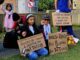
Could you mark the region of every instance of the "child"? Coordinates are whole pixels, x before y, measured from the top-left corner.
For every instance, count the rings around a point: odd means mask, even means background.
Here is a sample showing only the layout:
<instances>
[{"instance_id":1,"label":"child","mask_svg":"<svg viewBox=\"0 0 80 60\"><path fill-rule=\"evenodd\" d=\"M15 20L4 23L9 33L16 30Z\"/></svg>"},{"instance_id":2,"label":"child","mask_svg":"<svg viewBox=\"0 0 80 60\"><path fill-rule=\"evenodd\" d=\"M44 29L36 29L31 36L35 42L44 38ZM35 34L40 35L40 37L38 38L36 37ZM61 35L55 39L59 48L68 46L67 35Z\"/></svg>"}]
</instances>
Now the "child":
<instances>
[{"instance_id":1,"label":"child","mask_svg":"<svg viewBox=\"0 0 80 60\"><path fill-rule=\"evenodd\" d=\"M24 38L27 36L23 36L27 34L24 34L23 30L24 32L25 30L24 25L25 25L22 20L20 16L16 13L13 13L13 19L15 22L15 23L14 27L16 32L18 36L19 37L21 38L19 39Z\"/></svg>"},{"instance_id":2,"label":"child","mask_svg":"<svg viewBox=\"0 0 80 60\"><path fill-rule=\"evenodd\" d=\"M13 30L13 25L14 23L12 17L13 12L12 9L13 8L11 4L9 3L7 3L5 7L3 5L3 12L5 13L4 24L4 25L6 32L8 32L12 30Z\"/></svg>"},{"instance_id":3,"label":"child","mask_svg":"<svg viewBox=\"0 0 80 60\"><path fill-rule=\"evenodd\" d=\"M48 18L50 17L46 15L42 18L43 26L42 23L39 27L40 31L42 31L43 34L45 39L46 44L46 48L48 49L49 52L48 42L48 38L49 40L48 34L51 33L51 27L49 23L50 18Z\"/></svg>"},{"instance_id":4,"label":"child","mask_svg":"<svg viewBox=\"0 0 80 60\"><path fill-rule=\"evenodd\" d=\"M17 39L18 41L18 36L16 30L16 28L13 28L15 29L7 32L6 32L3 43L4 48L18 48ZM20 17L18 14L14 13L13 13L12 17L13 15L13 20L17 23L19 21Z\"/></svg>"},{"instance_id":5,"label":"child","mask_svg":"<svg viewBox=\"0 0 80 60\"><path fill-rule=\"evenodd\" d=\"M26 18L26 21L27 23L25 27L27 32L27 37L29 37L40 33L35 23L35 16L32 14L28 14ZM46 48L42 48L36 51L31 52L28 54L25 55L30 58L28 59L30 60L37 60L38 56L43 56L48 54L48 52Z\"/></svg>"}]
</instances>

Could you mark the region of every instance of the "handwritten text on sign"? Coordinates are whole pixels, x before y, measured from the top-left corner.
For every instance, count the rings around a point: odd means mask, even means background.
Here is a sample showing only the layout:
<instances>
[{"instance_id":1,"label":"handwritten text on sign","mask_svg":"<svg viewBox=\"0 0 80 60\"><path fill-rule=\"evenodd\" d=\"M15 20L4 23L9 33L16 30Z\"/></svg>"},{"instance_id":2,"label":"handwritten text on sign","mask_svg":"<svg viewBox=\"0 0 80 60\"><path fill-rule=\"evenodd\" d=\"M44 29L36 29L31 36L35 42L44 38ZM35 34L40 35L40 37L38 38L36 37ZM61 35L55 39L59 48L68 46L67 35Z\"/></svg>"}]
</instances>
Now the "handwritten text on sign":
<instances>
[{"instance_id":1,"label":"handwritten text on sign","mask_svg":"<svg viewBox=\"0 0 80 60\"><path fill-rule=\"evenodd\" d=\"M25 49L26 53L27 54L32 51L33 51L37 50L46 46L45 43L44 38L42 34L38 34L24 39L18 40L18 43L21 54L22 54L24 49Z\"/></svg>"},{"instance_id":2,"label":"handwritten text on sign","mask_svg":"<svg viewBox=\"0 0 80 60\"><path fill-rule=\"evenodd\" d=\"M71 18L71 14L69 13L52 13L52 15L53 25L58 26L65 26L72 25Z\"/></svg>"},{"instance_id":3,"label":"handwritten text on sign","mask_svg":"<svg viewBox=\"0 0 80 60\"><path fill-rule=\"evenodd\" d=\"M65 32L61 33L53 33L49 35L49 50L50 54L54 54L63 52L67 51L68 48L67 43L67 33Z\"/></svg>"}]
</instances>

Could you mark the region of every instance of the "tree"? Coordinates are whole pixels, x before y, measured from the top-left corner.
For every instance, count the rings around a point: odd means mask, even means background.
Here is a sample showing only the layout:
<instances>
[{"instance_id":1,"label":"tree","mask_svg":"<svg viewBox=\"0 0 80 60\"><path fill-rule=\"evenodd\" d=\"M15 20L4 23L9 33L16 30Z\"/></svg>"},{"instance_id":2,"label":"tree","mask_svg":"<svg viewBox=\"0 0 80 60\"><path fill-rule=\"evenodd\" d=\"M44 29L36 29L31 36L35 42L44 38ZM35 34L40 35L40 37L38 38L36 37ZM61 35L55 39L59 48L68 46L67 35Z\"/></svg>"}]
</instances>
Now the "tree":
<instances>
[{"instance_id":1,"label":"tree","mask_svg":"<svg viewBox=\"0 0 80 60\"><path fill-rule=\"evenodd\" d=\"M49 9L49 10L53 8L53 6L54 2L53 4L54 0L39 0L39 4L38 7L39 5L39 10L43 10L44 11Z\"/></svg>"}]
</instances>

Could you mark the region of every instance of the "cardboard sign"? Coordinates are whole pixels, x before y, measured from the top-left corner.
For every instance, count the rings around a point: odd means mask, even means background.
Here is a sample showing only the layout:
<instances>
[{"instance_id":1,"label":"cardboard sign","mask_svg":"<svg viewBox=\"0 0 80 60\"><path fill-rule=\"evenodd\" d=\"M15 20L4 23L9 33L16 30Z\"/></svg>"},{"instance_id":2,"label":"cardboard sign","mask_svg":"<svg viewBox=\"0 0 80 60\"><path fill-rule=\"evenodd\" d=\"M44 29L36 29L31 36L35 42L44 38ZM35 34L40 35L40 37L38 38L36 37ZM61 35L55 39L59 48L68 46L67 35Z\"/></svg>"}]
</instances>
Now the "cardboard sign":
<instances>
[{"instance_id":1,"label":"cardboard sign","mask_svg":"<svg viewBox=\"0 0 80 60\"><path fill-rule=\"evenodd\" d=\"M45 42L43 35L44 34L38 34L24 39L18 40L18 43L21 55L24 55L23 51L25 50L26 55L27 54L31 52L32 51L38 50L38 49L46 47Z\"/></svg>"},{"instance_id":2,"label":"cardboard sign","mask_svg":"<svg viewBox=\"0 0 80 60\"><path fill-rule=\"evenodd\" d=\"M57 32L59 33L55 33L49 34L49 50L50 54L53 54L65 52L68 50L67 39L67 33L65 32L61 32L63 33Z\"/></svg>"},{"instance_id":3,"label":"cardboard sign","mask_svg":"<svg viewBox=\"0 0 80 60\"><path fill-rule=\"evenodd\" d=\"M73 0L73 9L80 9L80 0Z\"/></svg>"},{"instance_id":4,"label":"cardboard sign","mask_svg":"<svg viewBox=\"0 0 80 60\"><path fill-rule=\"evenodd\" d=\"M55 13L57 12L53 13L55 12L52 13L52 17L53 25L56 26L65 26L72 25L72 23L71 20L72 22L71 15L70 13Z\"/></svg>"}]
</instances>

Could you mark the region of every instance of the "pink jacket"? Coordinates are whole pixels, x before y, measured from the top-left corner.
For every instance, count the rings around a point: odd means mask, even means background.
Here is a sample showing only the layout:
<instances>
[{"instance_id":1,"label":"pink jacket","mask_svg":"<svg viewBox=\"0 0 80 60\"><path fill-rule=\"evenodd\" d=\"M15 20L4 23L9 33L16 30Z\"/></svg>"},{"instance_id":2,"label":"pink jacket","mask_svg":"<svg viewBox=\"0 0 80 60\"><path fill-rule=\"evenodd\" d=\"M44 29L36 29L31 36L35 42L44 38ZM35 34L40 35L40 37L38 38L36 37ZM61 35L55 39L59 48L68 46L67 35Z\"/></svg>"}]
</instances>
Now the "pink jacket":
<instances>
[{"instance_id":1,"label":"pink jacket","mask_svg":"<svg viewBox=\"0 0 80 60\"><path fill-rule=\"evenodd\" d=\"M11 28L12 30L14 23L12 16L13 12L11 11L9 11L5 10L5 14L4 23L4 27L7 28ZM9 16L10 14L10 18Z\"/></svg>"}]
</instances>

